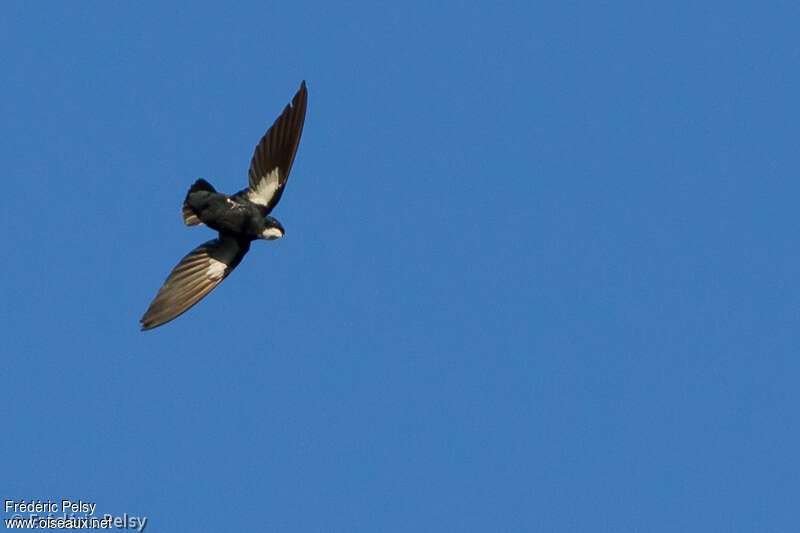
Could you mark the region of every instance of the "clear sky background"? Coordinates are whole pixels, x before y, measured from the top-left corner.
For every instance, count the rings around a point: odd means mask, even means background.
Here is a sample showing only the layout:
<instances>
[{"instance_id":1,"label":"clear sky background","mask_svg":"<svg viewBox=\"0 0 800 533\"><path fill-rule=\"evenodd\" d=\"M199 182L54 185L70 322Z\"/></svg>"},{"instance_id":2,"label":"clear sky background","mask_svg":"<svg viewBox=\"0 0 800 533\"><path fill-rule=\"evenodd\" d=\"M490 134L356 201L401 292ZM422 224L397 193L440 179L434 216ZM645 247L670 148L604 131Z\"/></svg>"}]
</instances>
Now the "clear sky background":
<instances>
[{"instance_id":1,"label":"clear sky background","mask_svg":"<svg viewBox=\"0 0 800 533\"><path fill-rule=\"evenodd\" d=\"M800 483L799 351L800 117L800 8L796 2L750 3L594 2L312 3L4 3L0 11L0 127L2 260L0 498L96 501L98 514L148 516L148 531L795 531ZM184 228L179 211L188 186L200 176L231 194L245 186L252 149L305 79L310 99L303 137L284 197L274 212L288 232L283 240L256 242L239 268L199 305L164 327L142 334L137 323L169 271L186 252L215 235L207 228Z\"/></svg>"}]
</instances>

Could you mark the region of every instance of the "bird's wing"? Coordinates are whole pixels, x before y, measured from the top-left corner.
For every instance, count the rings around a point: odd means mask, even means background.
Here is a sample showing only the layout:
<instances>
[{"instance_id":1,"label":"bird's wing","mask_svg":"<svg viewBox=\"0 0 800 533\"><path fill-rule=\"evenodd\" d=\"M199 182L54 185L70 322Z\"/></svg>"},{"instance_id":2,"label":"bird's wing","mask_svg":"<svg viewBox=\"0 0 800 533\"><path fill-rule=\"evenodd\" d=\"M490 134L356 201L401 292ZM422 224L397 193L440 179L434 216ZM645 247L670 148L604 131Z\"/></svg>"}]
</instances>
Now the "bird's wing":
<instances>
[{"instance_id":1,"label":"bird's wing","mask_svg":"<svg viewBox=\"0 0 800 533\"><path fill-rule=\"evenodd\" d=\"M243 197L260 206L263 213L268 214L279 201L288 178L302 133L307 104L307 92L304 80L298 91L255 148L249 171L249 188L237 193L235 197Z\"/></svg>"},{"instance_id":2,"label":"bird's wing","mask_svg":"<svg viewBox=\"0 0 800 533\"><path fill-rule=\"evenodd\" d=\"M152 329L172 320L189 309L216 287L239 263L249 249L249 242L222 235L217 239L211 240L197 247L182 259L169 275L141 320L142 330Z\"/></svg>"}]
</instances>

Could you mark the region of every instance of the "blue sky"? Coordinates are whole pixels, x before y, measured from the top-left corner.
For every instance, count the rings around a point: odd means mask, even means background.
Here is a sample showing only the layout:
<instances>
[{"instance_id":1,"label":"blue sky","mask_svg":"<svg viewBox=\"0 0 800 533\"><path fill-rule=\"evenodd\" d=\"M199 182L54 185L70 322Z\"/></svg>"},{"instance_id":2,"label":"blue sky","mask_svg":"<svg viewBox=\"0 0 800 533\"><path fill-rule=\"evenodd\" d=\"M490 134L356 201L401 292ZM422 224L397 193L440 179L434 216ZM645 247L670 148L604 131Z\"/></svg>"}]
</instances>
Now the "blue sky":
<instances>
[{"instance_id":1,"label":"blue sky","mask_svg":"<svg viewBox=\"0 0 800 533\"><path fill-rule=\"evenodd\" d=\"M9 3L0 10L0 149L6 193L0 196L3 249L0 396L4 422L0 495L4 499L80 499L97 503L97 514L147 516L149 531L786 531L795 528L799 470L799 236L800 10L796 4L591 2L408 3L244 2L226 7L209 3ZM178 320L147 333L137 323L169 270L188 251L214 235L208 228L184 228L179 209L188 186L200 176L231 194L243 187L253 147L305 79L310 99L303 137L287 189L274 214L287 230L284 240L256 242L243 263L219 288Z\"/></svg>"}]
</instances>

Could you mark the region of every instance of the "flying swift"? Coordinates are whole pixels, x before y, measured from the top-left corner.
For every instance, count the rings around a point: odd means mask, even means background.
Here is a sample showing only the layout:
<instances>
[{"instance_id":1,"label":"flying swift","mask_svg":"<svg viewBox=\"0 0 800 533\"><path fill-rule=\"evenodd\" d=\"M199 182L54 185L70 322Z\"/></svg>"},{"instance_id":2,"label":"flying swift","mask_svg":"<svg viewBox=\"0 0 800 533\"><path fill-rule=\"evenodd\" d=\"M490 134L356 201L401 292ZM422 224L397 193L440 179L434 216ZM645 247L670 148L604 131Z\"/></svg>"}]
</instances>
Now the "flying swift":
<instances>
[{"instance_id":1,"label":"flying swift","mask_svg":"<svg viewBox=\"0 0 800 533\"><path fill-rule=\"evenodd\" d=\"M217 192L211 184L203 179L198 179L189 189L182 207L183 222L188 226L205 225L217 231L218 237L202 244L185 256L171 272L140 321L143 330L153 329L176 318L201 300L234 270L248 251L253 240L260 239L273 240L284 237L285 231L279 221L269 215L281 198L296 154L303 127L307 103L307 86L302 82L298 92L256 146L249 169L249 187L230 196Z\"/></svg>"}]
</instances>

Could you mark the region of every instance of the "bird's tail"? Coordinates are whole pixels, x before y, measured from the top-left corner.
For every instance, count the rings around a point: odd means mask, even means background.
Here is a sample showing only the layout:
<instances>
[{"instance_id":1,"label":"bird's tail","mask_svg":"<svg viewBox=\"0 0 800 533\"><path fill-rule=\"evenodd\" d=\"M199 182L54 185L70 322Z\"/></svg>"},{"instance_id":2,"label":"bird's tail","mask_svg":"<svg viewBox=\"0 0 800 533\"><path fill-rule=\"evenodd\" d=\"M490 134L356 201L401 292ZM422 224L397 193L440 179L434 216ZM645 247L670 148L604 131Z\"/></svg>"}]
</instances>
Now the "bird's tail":
<instances>
[{"instance_id":1,"label":"bird's tail","mask_svg":"<svg viewBox=\"0 0 800 533\"><path fill-rule=\"evenodd\" d=\"M205 180L201 178L196 181L189 189L185 200L182 207L182 214L183 222L188 226L193 226L202 224L201 220L195 215L188 203L188 199L189 195L195 192L200 191L216 192L213 186Z\"/></svg>"}]
</instances>

